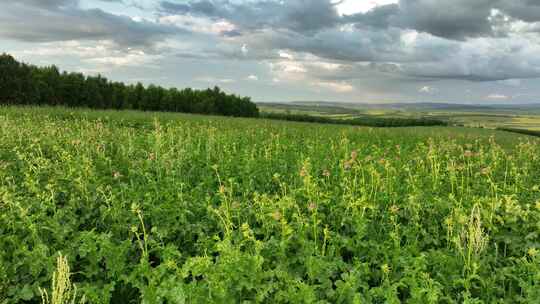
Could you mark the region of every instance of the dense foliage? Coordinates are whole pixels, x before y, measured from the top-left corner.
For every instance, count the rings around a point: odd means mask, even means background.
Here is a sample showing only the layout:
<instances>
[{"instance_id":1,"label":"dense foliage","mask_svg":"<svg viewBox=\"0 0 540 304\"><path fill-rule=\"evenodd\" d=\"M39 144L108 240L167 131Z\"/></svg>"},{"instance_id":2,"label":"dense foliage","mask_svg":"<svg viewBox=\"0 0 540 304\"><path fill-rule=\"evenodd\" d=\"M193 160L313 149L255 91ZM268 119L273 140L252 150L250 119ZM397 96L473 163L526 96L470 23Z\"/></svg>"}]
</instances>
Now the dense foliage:
<instances>
[{"instance_id":1,"label":"dense foliage","mask_svg":"<svg viewBox=\"0 0 540 304\"><path fill-rule=\"evenodd\" d=\"M50 287L60 251L67 258L78 293L92 303L540 303L540 143L536 138L495 131L446 127L380 129L261 120L194 116L165 113L153 114L135 112L95 111L5 107L0 109L0 304L40 303L39 288Z\"/></svg>"},{"instance_id":2,"label":"dense foliage","mask_svg":"<svg viewBox=\"0 0 540 304\"><path fill-rule=\"evenodd\" d=\"M372 116L368 116L350 119L350 118L343 119L319 116L300 114L267 113L263 113L262 117L269 119L303 122L319 123L324 124L335 124L359 126L382 127L396 127L419 126L444 126L448 124L443 121L434 119L424 118L384 118Z\"/></svg>"},{"instance_id":3,"label":"dense foliage","mask_svg":"<svg viewBox=\"0 0 540 304\"><path fill-rule=\"evenodd\" d=\"M12 56L3 53L0 57L0 104L35 105L59 105L73 107L84 107L100 109L135 109L147 111L161 111L210 114L230 116L251 117L258 116L258 107L247 97L241 97L224 93L217 86L213 89L201 90L186 89L178 90L174 88L168 89L153 85L146 87L139 83L135 85L127 85L121 82L112 82L101 76L85 76L79 73L60 72L55 66L45 67L38 67L17 62Z\"/></svg>"}]
</instances>

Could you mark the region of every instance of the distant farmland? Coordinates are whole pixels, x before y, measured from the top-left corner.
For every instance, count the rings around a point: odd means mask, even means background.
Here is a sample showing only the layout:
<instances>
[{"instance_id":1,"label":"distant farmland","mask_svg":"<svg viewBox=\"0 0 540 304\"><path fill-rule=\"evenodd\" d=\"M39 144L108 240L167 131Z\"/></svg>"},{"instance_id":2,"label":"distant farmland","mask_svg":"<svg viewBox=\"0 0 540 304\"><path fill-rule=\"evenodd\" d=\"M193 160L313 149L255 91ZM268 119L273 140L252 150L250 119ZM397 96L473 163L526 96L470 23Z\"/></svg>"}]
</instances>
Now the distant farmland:
<instances>
[{"instance_id":1,"label":"distant farmland","mask_svg":"<svg viewBox=\"0 0 540 304\"><path fill-rule=\"evenodd\" d=\"M444 121L450 124L474 127L493 128L513 128L540 131L540 105L526 105L504 106L499 105L481 106L442 104L364 104L330 103L322 102L318 103L300 102L296 103L257 103L263 113L287 113L299 115L309 115L343 119L368 118L398 118L431 119Z\"/></svg>"}]
</instances>

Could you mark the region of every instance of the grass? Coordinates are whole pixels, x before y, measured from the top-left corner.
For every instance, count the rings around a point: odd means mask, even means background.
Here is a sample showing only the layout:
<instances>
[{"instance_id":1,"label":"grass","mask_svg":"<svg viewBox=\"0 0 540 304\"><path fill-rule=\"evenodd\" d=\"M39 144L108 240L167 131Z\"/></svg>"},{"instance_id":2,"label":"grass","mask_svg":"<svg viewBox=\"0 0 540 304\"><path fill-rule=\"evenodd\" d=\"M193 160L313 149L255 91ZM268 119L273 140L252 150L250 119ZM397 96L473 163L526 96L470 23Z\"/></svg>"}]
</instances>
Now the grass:
<instances>
[{"instance_id":1,"label":"grass","mask_svg":"<svg viewBox=\"0 0 540 304\"><path fill-rule=\"evenodd\" d=\"M91 303L538 303L540 299L540 140L534 137L493 130L452 127L374 128L176 114L78 110L60 108L2 107L0 115L0 303L41 303L40 287L53 286L46 292L52 296L60 263L72 286ZM57 263L58 252L66 258Z\"/></svg>"},{"instance_id":2,"label":"grass","mask_svg":"<svg viewBox=\"0 0 540 304\"><path fill-rule=\"evenodd\" d=\"M57 257L57 268L53 275L51 290L52 292L50 297L46 289L39 289L41 296L42 300L42 304L73 304L78 303L82 304L86 301L84 296L78 300L76 287L73 286L70 279L71 275L69 265L66 257L61 254Z\"/></svg>"}]
</instances>

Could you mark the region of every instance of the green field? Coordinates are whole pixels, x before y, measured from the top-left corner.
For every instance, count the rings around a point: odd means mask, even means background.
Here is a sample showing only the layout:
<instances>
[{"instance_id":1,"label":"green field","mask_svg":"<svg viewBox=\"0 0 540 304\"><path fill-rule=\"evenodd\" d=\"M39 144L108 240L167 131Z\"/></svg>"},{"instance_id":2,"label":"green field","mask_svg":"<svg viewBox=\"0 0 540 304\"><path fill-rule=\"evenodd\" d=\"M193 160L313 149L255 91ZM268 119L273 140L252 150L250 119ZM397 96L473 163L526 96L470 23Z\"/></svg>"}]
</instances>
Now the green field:
<instances>
[{"instance_id":1,"label":"green field","mask_svg":"<svg viewBox=\"0 0 540 304\"><path fill-rule=\"evenodd\" d=\"M58 254L66 255L71 271L71 281L90 303L540 303L540 139L486 129L450 127L398 128L391 129L309 124L276 121L158 113L76 110L62 108L0 107L0 304L41 303L40 288L50 291Z\"/></svg>"},{"instance_id":2,"label":"green field","mask_svg":"<svg viewBox=\"0 0 540 304\"><path fill-rule=\"evenodd\" d=\"M379 104L372 105L366 104L324 103L316 103L301 102L297 103L260 103L259 107L263 113L273 113L320 116L324 117L345 119L366 118L390 118L405 119L409 118L422 119L434 119L444 121L450 124L469 127L494 129L499 128L511 128L540 131L540 109L539 105L531 106L477 106L434 104L389 105Z\"/></svg>"}]
</instances>

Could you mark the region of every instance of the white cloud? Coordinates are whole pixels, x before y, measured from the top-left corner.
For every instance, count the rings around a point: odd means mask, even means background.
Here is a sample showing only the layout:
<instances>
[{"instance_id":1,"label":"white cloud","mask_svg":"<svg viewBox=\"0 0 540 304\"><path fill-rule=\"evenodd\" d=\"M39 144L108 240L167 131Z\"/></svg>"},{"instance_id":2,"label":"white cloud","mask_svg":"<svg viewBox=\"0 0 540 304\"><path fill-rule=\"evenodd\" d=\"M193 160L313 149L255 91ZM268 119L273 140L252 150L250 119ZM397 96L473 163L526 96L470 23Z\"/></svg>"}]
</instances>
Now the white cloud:
<instances>
[{"instance_id":1,"label":"white cloud","mask_svg":"<svg viewBox=\"0 0 540 304\"><path fill-rule=\"evenodd\" d=\"M318 87L324 88L338 93L349 93L354 91L355 89L352 85L346 82L336 82L324 81L320 81L318 82L313 82L312 85Z\"/></svg>"},{"instance_id":2,"label":"white cloud","mask_svg":"<svg viewBox=\"0 0 540 304\"><path fill-rule=\"evenodd\" d=\"M209 76L205 76L201 77L197 77L195 80L199 82L213 83L216 84L227 84L237 82L233 79L227 78L217 78Z\"/></svg>"},{"instance_id":3,"label":"white cloud","mask_svg":"<svg viewBox=\"0 0 540 304\"><path fill-rule=\"evenodd\" d=\"M303 74L307 72L306 68L305 68L303 63L294 61L278 61L273 63L269 63L269 65L272 71L277 74L281 74L282 76L287 75L293 75Z\"/></svg>"},{"instance_id":4,"label":"white cloud","mask_svg":"<svg viewBox=\"0 0 540 304\"><path fill-rule=\"evenodd\" d=\"M88 62L95 63L100 65L107 66L121 67L124 66L140 66L148 64L156 59L162 57L155 55L149 55L142 51L137 51L133 52L129 52L125 54L121 54L110 56L93 58L85 60Z\"/></svg>"},{"instance_id":5,"label":"white cloud","mask_svg":"<svg viewBox=\"0 0 540 304\"><path fill-rule=\"evenodd\" d=\"M431 94L436 93L437 89L433 87L429 86L425 86L421 87L418 91L420 93Z\"/></svg>"},{"instance_id":6,"label":"white cloud","mask_svg":"<svg viewBox=\"0 0 540 304\"><path fill-rule=\"evenodd\" d=\"M282 50L279 50L278 53L279 57L282 58L290 60L294 60L294 56L293 55Z\"/></svg>"},{"instance_id":7,"label":"white cloud","mask_svg":"<svg viewBox=\"0 0 540 304\"><path fill-rule=\"evenodd\" d=\"M112 41L99 41L91 45L82 43L78 41L64 41L66 42L46 43L42 43L31 49L24 50L20 52L21 55L36 56L76 56L82 58L89 58L102 57L111 55L114 51L113 49L114 45Z\"/></svg>"},{"instance_id":8,"label":"white cloud","mask_svg":"<svg viewBox=\"0 0 540 304\"><path fill-rule=\"evenodd\" d=\"M510 97L506 95L494 93L495 94L491 94L486 97L487 99L496 100L506 100L510 99Z\"/></svg>"},{"instance_id":9,"label":"white cloud","mask_svg":"<svg viewBox=\"0 0 540 304\"><path fill-rule=\"evenodd\" d=\"M344 65L330 62L322 61L312 61L308 64L314 67L329 71L336 71L344 67Z\"/></svg>"},{"instance_id":10,"label":"white cloud","mask_svg":"<svg viewBox=\"0 0 540 304\"><path fill-rule=\"evenodd\" d=\"M521 86L522 82L522 80L520 79L510 79L506 80L498 81L500 84L512 87L517 87Z\"/></svg>"},{"instance_id":11,"label":"white cloud","mask_svg":"<svg viewBox=\"0 0 540 304\"><path fill-rule=\"evenodd\" d=\"M247 55L249 53L249 49L247 44L243 44L241 48L241 51L243 55Z\"/></svg>"},{"instance_id":12,"label":"white cloud","mask_svg":"<svg viewBox=\"0 0 540 304\"><path fill-rule=\"evenodd\" d=\"M236 26L233 24L225 20L220 20L214 21L208 18L192 16L193 15L170 15L159 18L159 22L163 24L169 25L173 25L180 28L191 31L201 33L217 35L236 30Z\"/></svg>"},{"instance_id":13,"label":"white cloud","mask_svg":"<svg viewBox=\"0 0 540 304\"><path fill-rule=\"evenodd\" d=\"M399 1L397 0L341 0L339 1L332 1L335 3L340 3L336 7L340 15L351 15L357 13L364 13L378 6L396 3Z\"/></svg>"},{"instance_id":14,"label":"white cloud","mask_svg":"<svg viewBox=\"0 0 540 304\"><path fill-rule=\"evenodd\" d=\"M246 80L254 81L258 81L259 80L258 76L254 75L248 75L250 76L246 77Z\"/></svg>"},{"instance_id":15,"label":"white cloud","mask_svg":"<svg viewBox=\"0 0 540 304\"><path fill-rule=\"evenodd\" d=\"M28 57L32 58L39 57L58 57L64 59L68 57L72 57L80 60L84 63L88 63L93 65L93 67L82 67L78 70L82 72L88 72L93 74L110 70L117 67L149 65L164 56L157 54L149 54L142 50L130 48L125 49L116 47L113 41L105 40L93 43L76 41L69 41L53 43L42 43L31 49L28 49L15 53L23 58Z\"/></svg>"}]
</instances>

